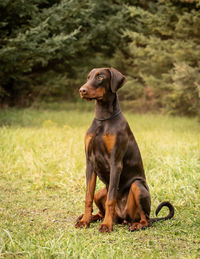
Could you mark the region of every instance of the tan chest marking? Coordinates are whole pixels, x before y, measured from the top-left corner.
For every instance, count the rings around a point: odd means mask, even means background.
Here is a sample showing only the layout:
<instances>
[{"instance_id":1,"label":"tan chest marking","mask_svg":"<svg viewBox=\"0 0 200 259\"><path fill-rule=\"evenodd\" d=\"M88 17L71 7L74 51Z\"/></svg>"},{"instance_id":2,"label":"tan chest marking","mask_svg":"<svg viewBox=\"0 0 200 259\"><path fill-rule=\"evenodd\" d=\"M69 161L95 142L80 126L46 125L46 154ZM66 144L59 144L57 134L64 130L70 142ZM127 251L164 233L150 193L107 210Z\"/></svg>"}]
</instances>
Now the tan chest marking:
<instances>
[{"instance_id":1,"label":"tan chest marking","mask_svg":"<svg viewBox=\"0 0 200 259\"><path fill-rule=\"evenodd\" d=\"M105 143L107 149L109 153L111 152L114 147L116 140L116 135L113 135L107 134L103 136L103 139Z\"/></svg>"},{"instance_id":2,"label":"tan chest marking","mask_svg":"<svg viewBox=\"0 0 200 259\"><path fill-rule=\"evenodd\" d=\"M91 140L93 136L91 135L86 135L85 138L85 147L86 151L88 151L88 147Z\"/></svg>"}]
</instances>

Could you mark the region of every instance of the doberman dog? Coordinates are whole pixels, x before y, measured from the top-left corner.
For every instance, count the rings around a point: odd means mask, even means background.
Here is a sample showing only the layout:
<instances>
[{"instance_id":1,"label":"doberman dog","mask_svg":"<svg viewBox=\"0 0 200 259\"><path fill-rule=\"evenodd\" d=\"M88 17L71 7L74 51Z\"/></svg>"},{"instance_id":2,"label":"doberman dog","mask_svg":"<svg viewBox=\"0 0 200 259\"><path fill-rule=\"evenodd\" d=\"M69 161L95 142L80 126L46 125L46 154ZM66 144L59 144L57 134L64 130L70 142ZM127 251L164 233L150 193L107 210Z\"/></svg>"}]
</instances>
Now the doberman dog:
<instances>
[{"instance_id":1,"label":"doberman dog","mask_svg":"<svg viewBox=\"0 0 200 259\"><path fill-rule=\"evenodd\" d=\"M174 215L174 208L170 202L162 202L158 207L156 211L156 217L163 206L167 206L169 210L169 214L165 217L159 218L150 218L150 212L151 202L149 188L147 184L140 152L138 146L131 130L125 118L120 110L117 93L117 90L122 87L125 81L125 77L117 70L113 68L98 68L92 70L88 75L87 81L79 90L81 98L88 100L96 100L95 111L95 117L85 136L86 168L86 176L87 188L85 202L85 213L78 218L75 226L76 228L89 227L90 223L99 220L104 220L100 226L99 231L103 233L113 231L113 222L128 224L130 231L140 230L149 226L155 221L171 219ZM101 179L106 186L94 195L97 175ZM99 210L96 215L92 215L93 209L93 199Z\"/></svg>"}]
</instances>

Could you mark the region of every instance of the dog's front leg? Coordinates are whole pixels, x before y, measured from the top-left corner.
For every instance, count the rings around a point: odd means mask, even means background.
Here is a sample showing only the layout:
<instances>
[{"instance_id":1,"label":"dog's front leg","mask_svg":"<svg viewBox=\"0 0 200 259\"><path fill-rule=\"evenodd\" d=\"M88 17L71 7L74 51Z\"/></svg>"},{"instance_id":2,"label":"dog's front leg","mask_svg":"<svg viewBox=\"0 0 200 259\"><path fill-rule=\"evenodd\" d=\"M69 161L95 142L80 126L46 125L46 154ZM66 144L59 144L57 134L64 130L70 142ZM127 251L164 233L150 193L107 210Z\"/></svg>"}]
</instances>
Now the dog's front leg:
<instances>
[{"instance_id":1,"label":"dog's front leg","mask_svg":"<svg viewBox=\"0 0 200 259\"><path fill-rule=\"evenodd\" d=\"M116 203L117 193L120 177L121 172L122 170L122 166L121 162L119 163L112 163L111 167L110 176L109 186L108 191L107 198L105 206L105 217L103 222L100 226L99 231L103 233L106 232L111 232L113 229L113 221L115 214L115 209Z\"/></svg>"},{"instance_id":2,"label":"dog's front leg","mask_svg":"<svg viewBox=\"0 0 200 259\"><path fill-rule=\"evenodd\" d=\"M83 215L84 216L79 217L75 226L77 228L89 227L91 220L92 213L93 207L93 203L94 195L96 184L96 174L93 172L89 163L87 163L86 174L86 182L87 186L85 202L85 211Z\"/></svg>"}]
</instances>

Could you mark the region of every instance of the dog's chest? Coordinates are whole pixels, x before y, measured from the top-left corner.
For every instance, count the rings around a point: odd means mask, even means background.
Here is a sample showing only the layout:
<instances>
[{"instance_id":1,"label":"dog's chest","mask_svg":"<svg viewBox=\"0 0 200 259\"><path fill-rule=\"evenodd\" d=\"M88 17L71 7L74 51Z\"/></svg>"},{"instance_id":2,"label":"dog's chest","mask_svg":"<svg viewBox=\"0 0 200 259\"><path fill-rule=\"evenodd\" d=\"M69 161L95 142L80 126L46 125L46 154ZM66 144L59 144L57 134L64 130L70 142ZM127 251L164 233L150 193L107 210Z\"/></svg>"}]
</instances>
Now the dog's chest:
<instances>
[{"instance_id":1,"label":"dog's chest","mask_svg":"<svg viewBox=\"0 0 200 259\"><path fill-rule=\"evenodd\" d=\"M116 134L109 133L105 132L107 133L96 134L94 133L90 133L86 134L85 139L85 148L86 154L89 158L92 154L96 156L103 154L105 157L105 153L109 158L115 146L117 138Z\"/></svg>"},{"instance_id":2,"label":"dog's chest","mask_svg":"<svg viewBox=\"0 0 200 259\"><path fill-rule=\"evenodd\" d=\"M86 134L85 141L85 149L87 158L87 162L89 162L92 166L92 167L95 172L104 183L108 183L109 181L110 169L110 160L112 152L115 146L116 140L116 135L105 132L98 132L98 134L93 133Z\"/></svg>"}]
</instances>

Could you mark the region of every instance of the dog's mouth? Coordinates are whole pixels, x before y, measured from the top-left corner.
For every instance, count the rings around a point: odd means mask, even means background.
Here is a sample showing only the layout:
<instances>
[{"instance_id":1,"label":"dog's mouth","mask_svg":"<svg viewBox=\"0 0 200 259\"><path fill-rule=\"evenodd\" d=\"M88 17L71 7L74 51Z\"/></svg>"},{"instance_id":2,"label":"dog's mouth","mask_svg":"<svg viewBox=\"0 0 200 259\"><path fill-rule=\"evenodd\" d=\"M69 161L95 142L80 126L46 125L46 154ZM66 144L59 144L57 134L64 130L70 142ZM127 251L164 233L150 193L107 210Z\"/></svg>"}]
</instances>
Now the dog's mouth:
<instances>
[{"instance_id":1,"label":"dog's mouth","mask_svg":"<svg viewBox=\"0 0 200 259\"><path fill-rule=\"evenodd\" d=\"M83 97L81 98L87 101L89 101L96 100L94 98Z\"/></svg>"},{"instance_id":2,"label":"dog's mouth","mask_svg":"<svg viewBox=\"0 0 200 259\"><path fill-rule=\"evenodd\" d=\"M90 96L80 95L81 98L87 101L98 100L102 100L103 98L103 96L89 97Z\"/></svg>"}]
</instances>

